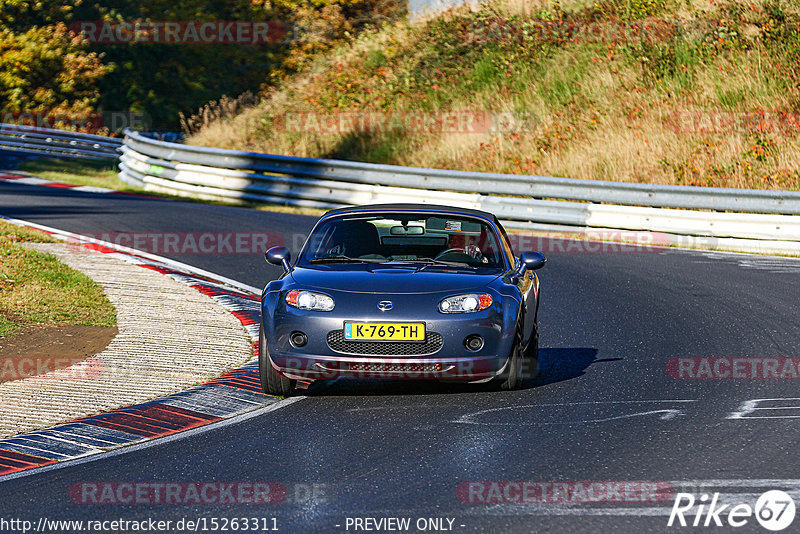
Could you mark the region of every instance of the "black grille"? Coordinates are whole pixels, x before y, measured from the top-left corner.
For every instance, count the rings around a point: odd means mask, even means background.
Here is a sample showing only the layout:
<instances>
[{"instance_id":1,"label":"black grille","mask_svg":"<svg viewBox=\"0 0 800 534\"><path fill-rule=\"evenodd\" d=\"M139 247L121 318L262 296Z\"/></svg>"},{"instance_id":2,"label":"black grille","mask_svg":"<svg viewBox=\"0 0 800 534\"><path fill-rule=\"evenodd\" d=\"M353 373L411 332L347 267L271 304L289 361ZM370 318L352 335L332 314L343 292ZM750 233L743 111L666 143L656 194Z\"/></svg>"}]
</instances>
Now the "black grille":
<instances>
[{"instance_id":1,"label":"black grille","mask_svg":"<svg viewBox=\"0 0 800 534\"><path fill-rule=\"evenodd\" d=\"M386 364L378 363L350 363L347 370L354 371L380 373L409 373L413 374L443 372L444 368L443 364L397 363L390 363Z\"/></svg>"},{"instance_id":2,"label":"black grille","mask_svg":"<svg viewBox=\"0 0 800 534\"><path fill-rule=\"evenodd\" d=\"M441 335L434 332L427 332L424 342L402 342L356 341L345 340L342 330L329 332L327 339L328 345L333 351L345 354L360 355L410 356L430 355L440 350L443 344L443 339Z\"/></svg>"}]
</instances>

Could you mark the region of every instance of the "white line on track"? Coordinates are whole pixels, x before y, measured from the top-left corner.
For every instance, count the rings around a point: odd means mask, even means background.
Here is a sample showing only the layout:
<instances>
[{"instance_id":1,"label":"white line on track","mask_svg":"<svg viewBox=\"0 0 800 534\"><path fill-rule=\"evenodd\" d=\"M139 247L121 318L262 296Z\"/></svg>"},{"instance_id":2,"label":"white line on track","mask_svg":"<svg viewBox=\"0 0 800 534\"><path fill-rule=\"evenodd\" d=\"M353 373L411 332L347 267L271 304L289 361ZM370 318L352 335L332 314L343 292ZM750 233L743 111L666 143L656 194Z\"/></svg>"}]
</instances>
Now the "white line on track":
<instances>
[{"instance_id":1,"label":"white line on track","mask_svg":"<svg viewBox=\"0 0 800 534\"><path fill-rule=\"evenodd\" d=\"M544 408L555 406L604 405L627 405L661 403L693 403L698 401L686 399L673 399L669 400L631 400L609 401L584 401L561 403L546 403L504 406L486 409L464 414L451 422L455 424L471 424L476 425L499 426L517 424L478 420L479 417L489 413L508 410ZM673 409L658 409L587 420L563 421L558 422L538 421L531 423L544 425L559 424L575 424L596 423L641 416L661 414L659 420L671 420L684 413L679 410Z\"/></svg>"},{"instance_id":2,"label":"white line on track","mask_svg":"<svg viewBox=\"0 0 800 534\"><path fill-rule=\"evenodd\" d=\"M139 250L75 233L65 231L44 225L0 215L1 218L11 223L21 226L28 226L49 232L62 239L67 240L73 239L81 243L90 243L99 245L135 256L159 262L173 268L197 275L215 279L225 284L250 294L261 295L261 290L257 288L211 272L165 257L145 252Z\"/></svg>"}]
</instances>

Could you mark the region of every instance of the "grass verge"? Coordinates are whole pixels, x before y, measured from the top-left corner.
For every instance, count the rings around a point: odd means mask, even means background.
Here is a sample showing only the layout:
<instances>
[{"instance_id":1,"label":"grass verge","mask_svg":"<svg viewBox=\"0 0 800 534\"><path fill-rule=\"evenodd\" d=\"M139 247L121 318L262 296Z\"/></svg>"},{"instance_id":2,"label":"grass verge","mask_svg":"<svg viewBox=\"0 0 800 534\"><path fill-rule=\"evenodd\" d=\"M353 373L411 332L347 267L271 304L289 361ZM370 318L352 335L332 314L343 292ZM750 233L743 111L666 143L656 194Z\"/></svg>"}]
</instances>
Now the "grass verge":
<instances>
[{"instance_id":1,"label":"grass verge","mask_svg":"<svg viewBox=\"0 0 800 534\"><path fill-rule=\"evenodd\" d=\"M89 160L30 159L29 159L19 163L19 170L25 171L44 179L75 185L82 185L100 187L129 192L142 192L138 189L130 186L118 178L116 164Z\"/></svg>"},{"instance_id":2,"label":"grass verge","mask_svg":"<svg viewBox=\"0 0 800 534\"><path fill-rule=\"evenodd\" d=\"M54 256L29 249L22 245L23 242L54 242L52 238L45 233L25 228L0 220L0 337L8 336L31 324L37 323L59 325L116 326L116 310L104 294L102 288L87 276L58 261Z\"/></svg>"}]
</instances>

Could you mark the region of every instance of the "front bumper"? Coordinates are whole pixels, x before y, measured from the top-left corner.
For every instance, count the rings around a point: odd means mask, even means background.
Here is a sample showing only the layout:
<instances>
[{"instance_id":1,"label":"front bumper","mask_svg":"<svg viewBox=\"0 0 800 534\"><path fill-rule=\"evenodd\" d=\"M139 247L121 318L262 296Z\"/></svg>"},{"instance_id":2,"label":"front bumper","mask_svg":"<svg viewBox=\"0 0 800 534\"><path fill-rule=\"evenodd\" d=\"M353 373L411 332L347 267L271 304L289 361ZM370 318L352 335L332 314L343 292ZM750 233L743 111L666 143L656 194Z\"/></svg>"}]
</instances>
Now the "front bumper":
<instances>
[{"instance_id":1,"label":"front bumper","mask_svg":"<svg viewBox=\"0 0 800 534\"><path fill-rule=\"evenodd\" d=\"M278 357L272 360L273 368L288 378L300 380L329 380L340 378L377 379L444 380L475 382L484 382L490 380L503 371L509 359L490 356L481 356L450 358L411 357L407 358L383 357L363 357L349 356L341 357L294 355Z\"/></svg>"},{"instance_id":2,"label":"front bumper","mask_svg":"<svg viewBox=\"0 0 800 534\"><path fill-rule=\"evenodd\" d=\"M430 303L420 302L421 296L390 295L380 297L395 301L395 309L388 313L363 314L365 309L375 308L376 295L350 294L346 300L337 294L336 307L332 312L316 312L300 310L278 303L273 310L264 306L262 313L270 358L274 369L288 378L307 381L343 378L370 378L480 382L487 381L504 371L514 340L517 314L512 310L503 310L499 304L482 311L468 314L441 314L436 307L441 296L431 296ZM345 321L384 322L424 322L428 335L438 337L435 344L427 343L419 349L397 342L342 342L339 334ZM465 337L479 334L484 340L482 349L472 352L464 346ZM304 347L294 347L289 340L293 332L304 332L308 341ZM421 314L420 309L433 311Z\"/></svg>"}]
</instances>

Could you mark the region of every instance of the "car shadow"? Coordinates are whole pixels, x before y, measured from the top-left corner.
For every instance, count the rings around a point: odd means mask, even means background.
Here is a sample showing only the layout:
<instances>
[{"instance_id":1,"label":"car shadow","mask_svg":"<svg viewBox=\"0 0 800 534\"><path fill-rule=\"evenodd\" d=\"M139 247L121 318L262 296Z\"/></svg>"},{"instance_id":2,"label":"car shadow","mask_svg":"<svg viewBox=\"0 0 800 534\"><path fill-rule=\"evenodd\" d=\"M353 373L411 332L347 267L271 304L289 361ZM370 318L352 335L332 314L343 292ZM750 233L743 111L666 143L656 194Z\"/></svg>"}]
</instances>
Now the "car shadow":
<instances>
[{"instance_id":1,"label":"car shadow","mask_svg":"<svg viewBox=\"0 0 800 534\"><path fill-rule=\"evenodd\" d=\"M313 383L307 390L299 390L297 395L314 396L359 396L426 395L459 394L483 392L498 388L492 384L468 384L457 382L441 382L424 380L341 379L337 380ZM621 358L597 359L598 348L564 347L562 348L539 348L539 374L537 378L524 379L521 389L525 390L572 379L582 376L591 364L621 360Z\"/></svg>"},{"instance_id":2,"label":"car shadow","mask_svg":"<svg viewBox=\"0 0 800 534\"><path fill-rule=\"evenodd\" d=\"M576 378L585 374L587 368L594 363L622 360L621 358L597 359L598 349L586 347L564 347L560 348L539 348L539 372L538 377L532 380L526 380L523 384L523 388L543 386Z\"/></svg>"}]
</instances>

